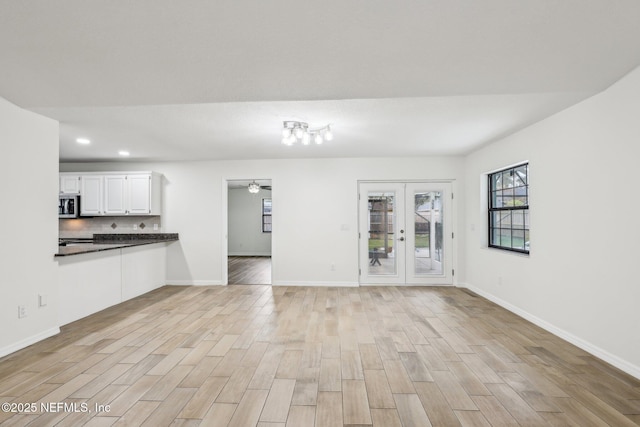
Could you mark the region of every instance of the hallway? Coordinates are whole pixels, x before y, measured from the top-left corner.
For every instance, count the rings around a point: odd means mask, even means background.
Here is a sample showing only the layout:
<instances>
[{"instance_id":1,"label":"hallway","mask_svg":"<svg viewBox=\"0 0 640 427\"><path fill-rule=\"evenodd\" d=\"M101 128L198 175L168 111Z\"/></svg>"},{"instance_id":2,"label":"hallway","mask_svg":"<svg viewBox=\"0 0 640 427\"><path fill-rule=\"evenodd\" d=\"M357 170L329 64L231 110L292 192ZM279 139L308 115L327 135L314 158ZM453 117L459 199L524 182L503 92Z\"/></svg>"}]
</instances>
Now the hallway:
<instances>
[{"instance_id":1,"label":"hallway","mask_svg":"<svg viewBox=\"0 0 640 427\"><path fill-rule=\"evenodd\" d=\"M228 256L228 284L232 285L236 284L271 285L271 257L249 256Z\"/></svg>"}]
</instances>

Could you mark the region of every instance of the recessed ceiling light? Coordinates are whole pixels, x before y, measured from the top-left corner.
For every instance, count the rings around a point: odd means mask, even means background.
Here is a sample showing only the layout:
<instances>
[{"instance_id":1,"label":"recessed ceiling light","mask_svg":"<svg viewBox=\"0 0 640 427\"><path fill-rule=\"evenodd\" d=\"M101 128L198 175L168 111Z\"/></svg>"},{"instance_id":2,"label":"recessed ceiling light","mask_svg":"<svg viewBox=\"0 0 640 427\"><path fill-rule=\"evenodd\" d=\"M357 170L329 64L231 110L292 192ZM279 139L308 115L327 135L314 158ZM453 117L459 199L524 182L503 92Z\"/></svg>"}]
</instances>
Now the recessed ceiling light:
<instances>
[{"instance_id":1,"label":"recessed ceiling light","mask_svg":"<svg viewBox=\"0 0 640 427\"><path fill-rule=\"evenodd\" d=\"M85 138L77 138L76 141L77 143L82 144L90 144L90 140Z\"/></svg>"},{"instance_id":2,"label":"recessed ceiling light","mask_svg":"<svg viewBox=\"0 0 640 427\"><path fill-rule=\"evenodd\" d=\"M120 151L117 153L121 156L129 156L130 154L130 152L126 151Z\"/></svg>"}]
</instances>

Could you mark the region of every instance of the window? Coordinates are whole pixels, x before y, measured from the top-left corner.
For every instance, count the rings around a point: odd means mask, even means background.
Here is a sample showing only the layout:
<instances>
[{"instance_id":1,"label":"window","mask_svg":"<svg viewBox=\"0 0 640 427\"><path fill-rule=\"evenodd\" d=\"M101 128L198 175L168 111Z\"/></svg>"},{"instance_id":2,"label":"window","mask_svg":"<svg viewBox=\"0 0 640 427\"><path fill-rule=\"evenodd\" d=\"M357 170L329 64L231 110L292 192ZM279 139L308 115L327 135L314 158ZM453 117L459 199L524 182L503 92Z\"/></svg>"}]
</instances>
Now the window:
<instances>
[{"instance_id":1,"label":"window","mask_svg":"<svg viewBox=\"0 0 640 427\"><path fill-rule=\"evenodd\" d=\"M528 163L504 169L488 175L489 200L488 219L488 242L491 247L529 254L529 194Z\"/></svg>"},{"instance_id":2,"label":"window","mask_svg":"<svg viewBox=\"0 0 640 427\"><path fill-rule=\"evenodd\" d=\"M268 233L272 232L272 202L270 198L262 199L262 233Z\"/></svg>"}]
</instances>

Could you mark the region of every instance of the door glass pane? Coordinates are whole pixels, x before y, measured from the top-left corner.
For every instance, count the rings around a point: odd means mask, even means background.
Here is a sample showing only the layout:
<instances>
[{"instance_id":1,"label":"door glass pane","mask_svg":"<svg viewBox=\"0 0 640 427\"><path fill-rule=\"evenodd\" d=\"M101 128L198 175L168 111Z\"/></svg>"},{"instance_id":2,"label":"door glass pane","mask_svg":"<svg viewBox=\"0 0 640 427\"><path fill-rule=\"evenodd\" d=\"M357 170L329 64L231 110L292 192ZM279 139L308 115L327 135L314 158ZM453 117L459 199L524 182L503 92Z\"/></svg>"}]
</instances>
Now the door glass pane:
<instances>
[{"instance_id":1,"label":"door glass pane","mask_svg":"<svg viewBox=\"0 0 640 427\"><path fill-rule=\"evenodd\" d=\"M369 275L395 275L397 271L396 260L394 249L395 215L395 194L392 190L391 192L368 192L368 227Z\"/></svg>"},{"instance_id":2,"label":"door glass pane","mask_svg":"<svg viewBox=\"0 0 640 427\"><path fill-rule=\"evenodd\" d=\"M415 246L413 249L414 255L415 274L419 275L442 274L443 242L442 215L442 192L438 191L414 192L414 220Z\"/></svg>"}]
</instances>

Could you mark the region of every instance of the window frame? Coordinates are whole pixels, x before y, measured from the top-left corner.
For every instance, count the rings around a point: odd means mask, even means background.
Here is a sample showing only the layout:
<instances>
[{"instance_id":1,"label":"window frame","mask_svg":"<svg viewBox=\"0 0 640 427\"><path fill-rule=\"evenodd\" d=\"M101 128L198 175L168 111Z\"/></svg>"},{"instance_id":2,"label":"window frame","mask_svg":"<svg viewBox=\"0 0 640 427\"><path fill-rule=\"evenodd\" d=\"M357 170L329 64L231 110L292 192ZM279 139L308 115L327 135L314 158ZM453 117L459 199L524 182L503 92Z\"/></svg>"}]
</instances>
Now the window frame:
<instances>
[{"instance_id":1,"label":"window frame","mask_svg":"<svg viewBox=\"0 0 640 427\"><path fill-rule=\"evenodd\" d=\"M529 246L526 244L528 235L530 240L529 204L530 189L529 168L529 163L528 161L494 171L487 174L488 186L487 196L488 200L487 219L487 236L488 247L526 255L530 254ZM494 193L504 190L501 188L494 188L494 176L511 171L515 174L517 169L524 167L526 167L526 181L523 185L515 187L507 187L507 189L512 188L524 188L526 204L521 206L504 206L498 207L494 206ZM512 221L509 227L495 227L493 221L495 212L523 212L523 228L514 228ZM494 230L504 230L510 230L511 237L511 246L506 246L499 244L493 243L493 234ZM513 230L522 230L524 233L524 241L523 245L524 249L513 247ZM515 191L513 197L516 198Z\"/></svg>"},{"instance_id":2,"label":"window frame","mask_svg":"<svg viewBox=\"0 0 640 427\"><path fill-rule=\"evenodd\" d=\"M261 225L262 233L272 233L272 199L270 198L262 198L261 205ZM265 213L265 201L267 200L270 202L269 211L268 213ZM269 230L265 230L265 225L267 224L264 220L268 217L270 220L268 224L271 229Z\"/></svg>"}]
</instances>

